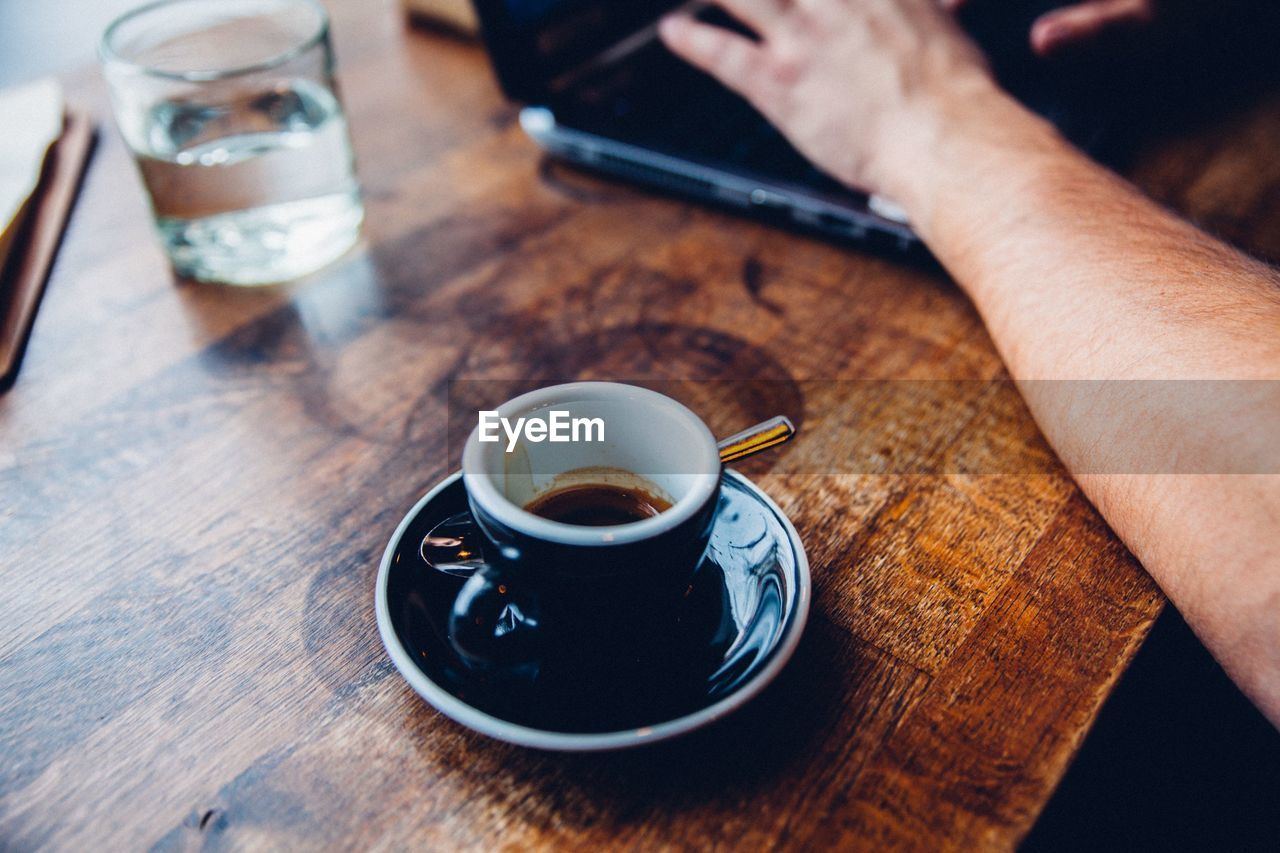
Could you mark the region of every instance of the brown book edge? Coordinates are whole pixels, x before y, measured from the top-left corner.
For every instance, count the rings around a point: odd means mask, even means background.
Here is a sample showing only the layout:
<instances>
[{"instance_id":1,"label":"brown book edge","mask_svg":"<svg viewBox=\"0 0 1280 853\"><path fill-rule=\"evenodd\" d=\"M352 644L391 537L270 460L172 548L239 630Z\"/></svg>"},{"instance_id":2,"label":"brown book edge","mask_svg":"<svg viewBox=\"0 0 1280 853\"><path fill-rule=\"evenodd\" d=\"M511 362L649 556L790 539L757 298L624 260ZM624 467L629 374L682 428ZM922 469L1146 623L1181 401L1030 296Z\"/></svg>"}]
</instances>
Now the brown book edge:
<instances>
[{"instance_id":1,"label":"brown book edge","mask_svg":"<svg viewBox=\"0 0 1280 853\"><path fill-rule=\"evenodd\" d=\"M41 179L31 202L32 206L17 234L11 255L0 279L0 362L0 392L7 390L16 379L39 305L87 164L96 136L92 123L87 115L73 110L65 114L63 132L51 147L43 167Z\"/></svg>"}]
</instances>

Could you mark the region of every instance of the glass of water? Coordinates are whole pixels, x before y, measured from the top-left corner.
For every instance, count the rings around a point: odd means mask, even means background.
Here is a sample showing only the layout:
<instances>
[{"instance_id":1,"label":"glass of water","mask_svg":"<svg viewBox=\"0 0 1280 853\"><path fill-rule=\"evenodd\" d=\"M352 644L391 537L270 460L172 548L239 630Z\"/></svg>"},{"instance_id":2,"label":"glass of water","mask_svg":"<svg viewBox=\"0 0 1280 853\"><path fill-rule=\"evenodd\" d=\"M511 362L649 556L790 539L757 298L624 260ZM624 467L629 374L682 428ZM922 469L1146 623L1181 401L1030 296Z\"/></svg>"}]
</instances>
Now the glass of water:
<instances>
[{"instance_id":1,"label":"glass of water","mask_svg":"<svg viewBox=\"0 0 1280 853\"><path fill-rule=\"evenodd\" d=\"M194 279L252 285L282 281L310 272L338 257L356 241L363 216L346 121L335 89L327 13L315 0L160 0L125 14L108 28L101 42L102 61L120 131L134 155L150 197L156 228L177 274Z\"/></svg>"}]
</instances>

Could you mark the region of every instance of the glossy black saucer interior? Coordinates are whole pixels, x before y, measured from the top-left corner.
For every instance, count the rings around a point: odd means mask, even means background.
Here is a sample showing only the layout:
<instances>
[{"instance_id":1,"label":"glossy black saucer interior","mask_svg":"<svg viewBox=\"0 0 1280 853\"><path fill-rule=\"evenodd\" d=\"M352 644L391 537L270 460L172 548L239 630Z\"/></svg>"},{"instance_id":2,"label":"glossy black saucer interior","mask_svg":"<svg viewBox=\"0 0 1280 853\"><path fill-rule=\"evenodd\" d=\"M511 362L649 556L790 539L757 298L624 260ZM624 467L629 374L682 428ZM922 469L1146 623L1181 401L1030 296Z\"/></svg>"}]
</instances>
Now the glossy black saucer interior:
<instances>
[{"instance_id":1,"label":"glossy black saucer interior","mask_svg":"<svg viewBox=\"0 0 1280 853\"><path fill-rule=\"evenodd\" d=\"M385 588L391 625L402 646L427 678L470 706L505 721L543 730L570 733L609 732L654 725L695 712L728 696L756 675L779 643L787 623L787 588L795 583L797 555L784 524L744 479L726 474L710 545L680 610L667 625L657 627L642 647L593 655L551 653L542 663L517 670L481 670L463 663L447 639L448 613L464 579L437 571L421 560L418 547L424 535L443 519L466 510L466 493L459 479L421 508L396 544Z\"/></svg>"}]
</instances>

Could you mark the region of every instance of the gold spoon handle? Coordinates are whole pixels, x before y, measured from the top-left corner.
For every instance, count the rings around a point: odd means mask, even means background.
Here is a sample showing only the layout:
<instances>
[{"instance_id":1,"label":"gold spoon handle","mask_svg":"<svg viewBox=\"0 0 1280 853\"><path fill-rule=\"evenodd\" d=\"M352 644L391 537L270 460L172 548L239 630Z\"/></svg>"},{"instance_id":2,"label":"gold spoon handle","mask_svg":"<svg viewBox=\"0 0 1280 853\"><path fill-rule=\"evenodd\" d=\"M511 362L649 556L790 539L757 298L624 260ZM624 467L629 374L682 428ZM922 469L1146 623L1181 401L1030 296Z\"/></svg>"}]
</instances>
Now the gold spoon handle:
<instances>
[{"instance_id":1,"label":"gold spoon handle","mask_svg":"<svg viewBox=\"0 0 1280 853\"><path fill-rule=\"evenodd\" d=\"M791 421L785 416L776 416L722 440L718 444L720 458L723 463L733 462L786 442L794 436L796 431Z\"/></svg>"}]
</instances>

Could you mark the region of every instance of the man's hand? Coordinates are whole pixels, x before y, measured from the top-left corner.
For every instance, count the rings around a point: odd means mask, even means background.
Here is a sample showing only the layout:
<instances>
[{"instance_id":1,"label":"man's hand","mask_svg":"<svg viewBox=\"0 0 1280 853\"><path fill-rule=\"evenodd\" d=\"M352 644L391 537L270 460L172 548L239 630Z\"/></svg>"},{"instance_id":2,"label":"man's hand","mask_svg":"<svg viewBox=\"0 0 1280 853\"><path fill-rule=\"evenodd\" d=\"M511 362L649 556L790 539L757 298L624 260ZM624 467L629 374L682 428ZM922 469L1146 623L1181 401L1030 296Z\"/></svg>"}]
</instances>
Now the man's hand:
<instances>
[{"instance_id":1,"label":"man's hand","mask_svg":"<svg viewBox=\"0 0 1280 853\"><path fill-rule=\"evenodd\" d=\"M912 215L910 177L929 167L945 139L963 128L988 128L1010 102L994 82L981 53L935 0L718 0L723 8L760 35L759 42L680 14L663 20L659 33L671 50L749 99L806 156L842 183L888 196L904 204Z\"/></svg>"},{"instance_id":2,"label":"man's hand","mask_svg":"<svg viewBox=\"0 0 1280 853\"><path fill-rule=\"evenodd\" d=\"M1043 14L1033 24L1029 35L1032 49L1041 56L1053 55L1060 51L1086 43L1105 33L1119 30L1144 28L1157 17L1158 0L1083 0ZM1000 0L940 0L944 8L954 12L966 7Z\"/></svg>"},{"instance_id":3,"label":"man's hand","mask_svg":"<svg viewBox=\"0 0 1280 853\"><path fill-rule=\"evenodd\" d=\"M906 208L917 231L976 305L1041 429L1099 511L1160 584L1210 649L1274 724L1280 726L1280 479L1259 465L1240 438L1280 418L1280 344L1280 290L1277 275L1181 221L1073 149L1047 124L998 90L978 53L936 0L718 0L728 11L761 35L760 43L683 17L664 21L661 32L669 47L747 97L803 152L840 181L892 197ZM1115 411L1129 426L1119 430L1112 419L1098 416L1093 381L1118 379L1157 389L1170 379L1272 381L1223 411L1229 421L1210 424L1190 407L1141 393ZM1102 23L1146 3L1079 2L1055 14L1076 34L1098 31ZM1153 449L1178 465L1155 471L1123 462L1149 458ZM1220 467L1206 448L1225 449L1233 464Z\"/></svg>"}]
</instances>

